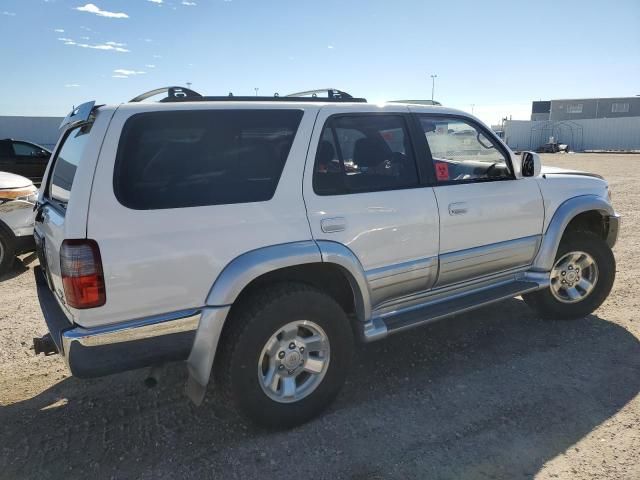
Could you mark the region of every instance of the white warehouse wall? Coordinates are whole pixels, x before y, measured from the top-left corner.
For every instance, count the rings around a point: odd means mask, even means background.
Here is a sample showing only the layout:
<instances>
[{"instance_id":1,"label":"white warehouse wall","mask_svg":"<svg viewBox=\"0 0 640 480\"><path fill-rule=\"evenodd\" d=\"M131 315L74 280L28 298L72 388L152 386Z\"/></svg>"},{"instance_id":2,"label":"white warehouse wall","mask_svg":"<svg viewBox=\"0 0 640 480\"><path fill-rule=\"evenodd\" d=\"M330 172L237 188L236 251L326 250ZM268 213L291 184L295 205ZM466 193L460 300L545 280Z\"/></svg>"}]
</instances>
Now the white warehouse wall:
<instances>
[{"instance_id":1,"label":"white warehouse wall","mask_svg":"<svg viewBox=\"0 0 640 480\"><path fill-rule=\"evenodd\" d=\"M35 143L49 149L53 148L57 142L59 136L59 132L58 128L63 120L63 117L36 117L14 116L0 116L0 139L11 138L15 140L23 140Z\"/></svg>"},{"instance_id":2,"label":"white warehouse wall","mask_svg":"<svg viewBox=\"0 0 640 480\"><path fill-rule=\"evenodd\" d=\"M506 143L514 150L535 150L548 141L551 135L560 143L568 144L572 150L578 151L589 150L640 150L640 117L617 118L588 119L568 121L506 121L504 126L505 138Z\"/></svg>"}]
</instances>

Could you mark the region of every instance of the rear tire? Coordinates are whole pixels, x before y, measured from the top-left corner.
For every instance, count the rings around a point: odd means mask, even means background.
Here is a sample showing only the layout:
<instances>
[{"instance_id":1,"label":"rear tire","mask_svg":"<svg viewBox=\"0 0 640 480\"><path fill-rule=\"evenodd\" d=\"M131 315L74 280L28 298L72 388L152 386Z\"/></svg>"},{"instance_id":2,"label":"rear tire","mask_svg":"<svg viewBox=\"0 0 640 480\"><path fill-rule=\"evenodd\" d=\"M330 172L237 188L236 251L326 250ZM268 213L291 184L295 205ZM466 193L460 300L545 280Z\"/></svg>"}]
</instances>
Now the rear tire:
<instances>
[{"instance_id":1,"label":"rear tire","mask_svg":"<svg viewBox=\"0 0 640 480\"><path fill-rule=\"evenodd\" d=\"M13 265L15 260L15 246L13 240L10 236L6 234L5 230L0 224L0 276L3 275L9 271Z\"/></svg>"},{"instance_id":2,"label":"rear tire","mask_svg":"<svg viewBox=\"0 0 640 480\"><path fill-rule=\"evenodd\" d=\"M576 319L585 317L593 312L604 302L611 290L615 279L616 265L614 256L610 248L602 238L588 231L579 231L569 233L564 237L558 249L551 275L551 286L542 290L523 295L523 300L543 318L548 319Z\"/></svg>"},{"instance_id":3,"label":"rear tire","mask_svg":"<svg viewBox=\"0 0 640 480\"><path fill-rule=\"evenodd\" d=\"M316 416L334 400L344 383L351 359L353 347L353 335L347 316L335 300L323 292L307 285L295 283L280 283L245 296L232 313L223 341L214 373L224 392L241 413L256 424L272 428L287 428L301 424Z\"/></svg>"}]
</instances>

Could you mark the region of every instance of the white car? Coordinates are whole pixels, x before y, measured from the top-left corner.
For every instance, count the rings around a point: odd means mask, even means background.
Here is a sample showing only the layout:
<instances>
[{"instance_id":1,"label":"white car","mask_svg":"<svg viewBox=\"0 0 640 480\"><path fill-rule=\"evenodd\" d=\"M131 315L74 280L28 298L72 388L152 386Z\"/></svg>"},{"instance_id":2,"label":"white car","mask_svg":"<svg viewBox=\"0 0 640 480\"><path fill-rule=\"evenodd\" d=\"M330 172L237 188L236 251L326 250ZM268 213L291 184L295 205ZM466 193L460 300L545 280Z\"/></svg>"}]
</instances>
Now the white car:
<instances>
[{"instance_id":1,"label":"white car","mask_svg":"<svg viewBox=\"0 0 640 480\"><path fill-rule=\"evenodd\" d=\"M356 339L366 342L520 294L544 318L581 318L593 312L609 294L616 274L612 251L620 221L611 204L607 182L596 175L551 169L541 171L539 155L527 151L517 156L474 116L444 107L393 103L377 106L332 89L326 97L203 97L187 89L170 88L168 97L157 103L135 101L115 106L82 105L68 116L41 188L36 220L36 236L42 269L35 269L40 300L51 335L38 340L36 351L60 351L74 376L91 377L173 361L186 361L189 374L187 394L200 404L211 375L249 419L270 426L291 426L312 418L330 403L343 385Z\"/></svg>"},{"instance_id":2,"label":"white car","mask_svg":"<svg viewBox=\"0 0 640 480\"><path fill-rule=\"evenodd\" d=\"M15 256L24 253L34 250L34 242L33 233L34 219L33 210L37 197L37 190L31 180L21 176L5 172L0 172L0 275L7 272L13 264Z\"/></svg>"}]
</instances>

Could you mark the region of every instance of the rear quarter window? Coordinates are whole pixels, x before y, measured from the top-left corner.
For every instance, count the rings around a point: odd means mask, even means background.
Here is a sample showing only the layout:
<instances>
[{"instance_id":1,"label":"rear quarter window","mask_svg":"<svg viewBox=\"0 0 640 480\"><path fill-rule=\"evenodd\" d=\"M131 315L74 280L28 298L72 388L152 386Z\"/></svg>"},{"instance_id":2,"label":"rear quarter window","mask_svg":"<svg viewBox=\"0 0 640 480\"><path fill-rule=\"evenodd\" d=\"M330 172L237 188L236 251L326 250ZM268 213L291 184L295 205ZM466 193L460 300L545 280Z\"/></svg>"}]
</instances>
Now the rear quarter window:
<instances>
[{"instance_id":1,"label":"rear quarter window","mask_svg":"<svg viewBox=\"0 0 640 480\"><path fill-rule=\"evenodd\" d=\"M70 200L72 187L74 180L77 168L84 155L92 124L88 124L72 129L66 133L62 145L53 161L53 167L48 192L49 198L57 204L65 207Z\"/></svg>"},{"instance_id":2,"label":"rear quarter window","mask_svg":"<svg viewBox=\"0 0 640 480\"><path fill-rule=\"evenodd\" d=\"M117 153L114 174L114 192L120 203L129 208L141 210L176 208L267 201L273 197L297 130L303 114L302 110L199 110L193 111L152 112L133 115L124 125Z\"/></svg>"}]
</instances>

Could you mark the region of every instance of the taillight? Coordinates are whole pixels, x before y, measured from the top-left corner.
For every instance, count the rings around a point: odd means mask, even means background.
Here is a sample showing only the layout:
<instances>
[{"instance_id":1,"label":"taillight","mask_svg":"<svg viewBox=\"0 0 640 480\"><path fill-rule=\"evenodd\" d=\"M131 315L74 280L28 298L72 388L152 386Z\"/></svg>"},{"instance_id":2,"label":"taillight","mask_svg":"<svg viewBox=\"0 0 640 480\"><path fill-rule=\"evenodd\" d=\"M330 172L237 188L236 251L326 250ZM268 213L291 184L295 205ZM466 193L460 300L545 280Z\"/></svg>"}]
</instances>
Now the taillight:
<instances>
[{"instance_id":1,"label":"taillight","mask_svg":"<svg viewBox=\"0 0 640 480\"><path fill-rule=\"evenodd\" d=\"M83 239L79 240L66 240L62 242L60 253L61 275L64 288L66 303L73 308L82 309L97 307L103 305L106 301L106 294L101 259L98 245L94 240Z\"/></svg>"}]
</instances>

